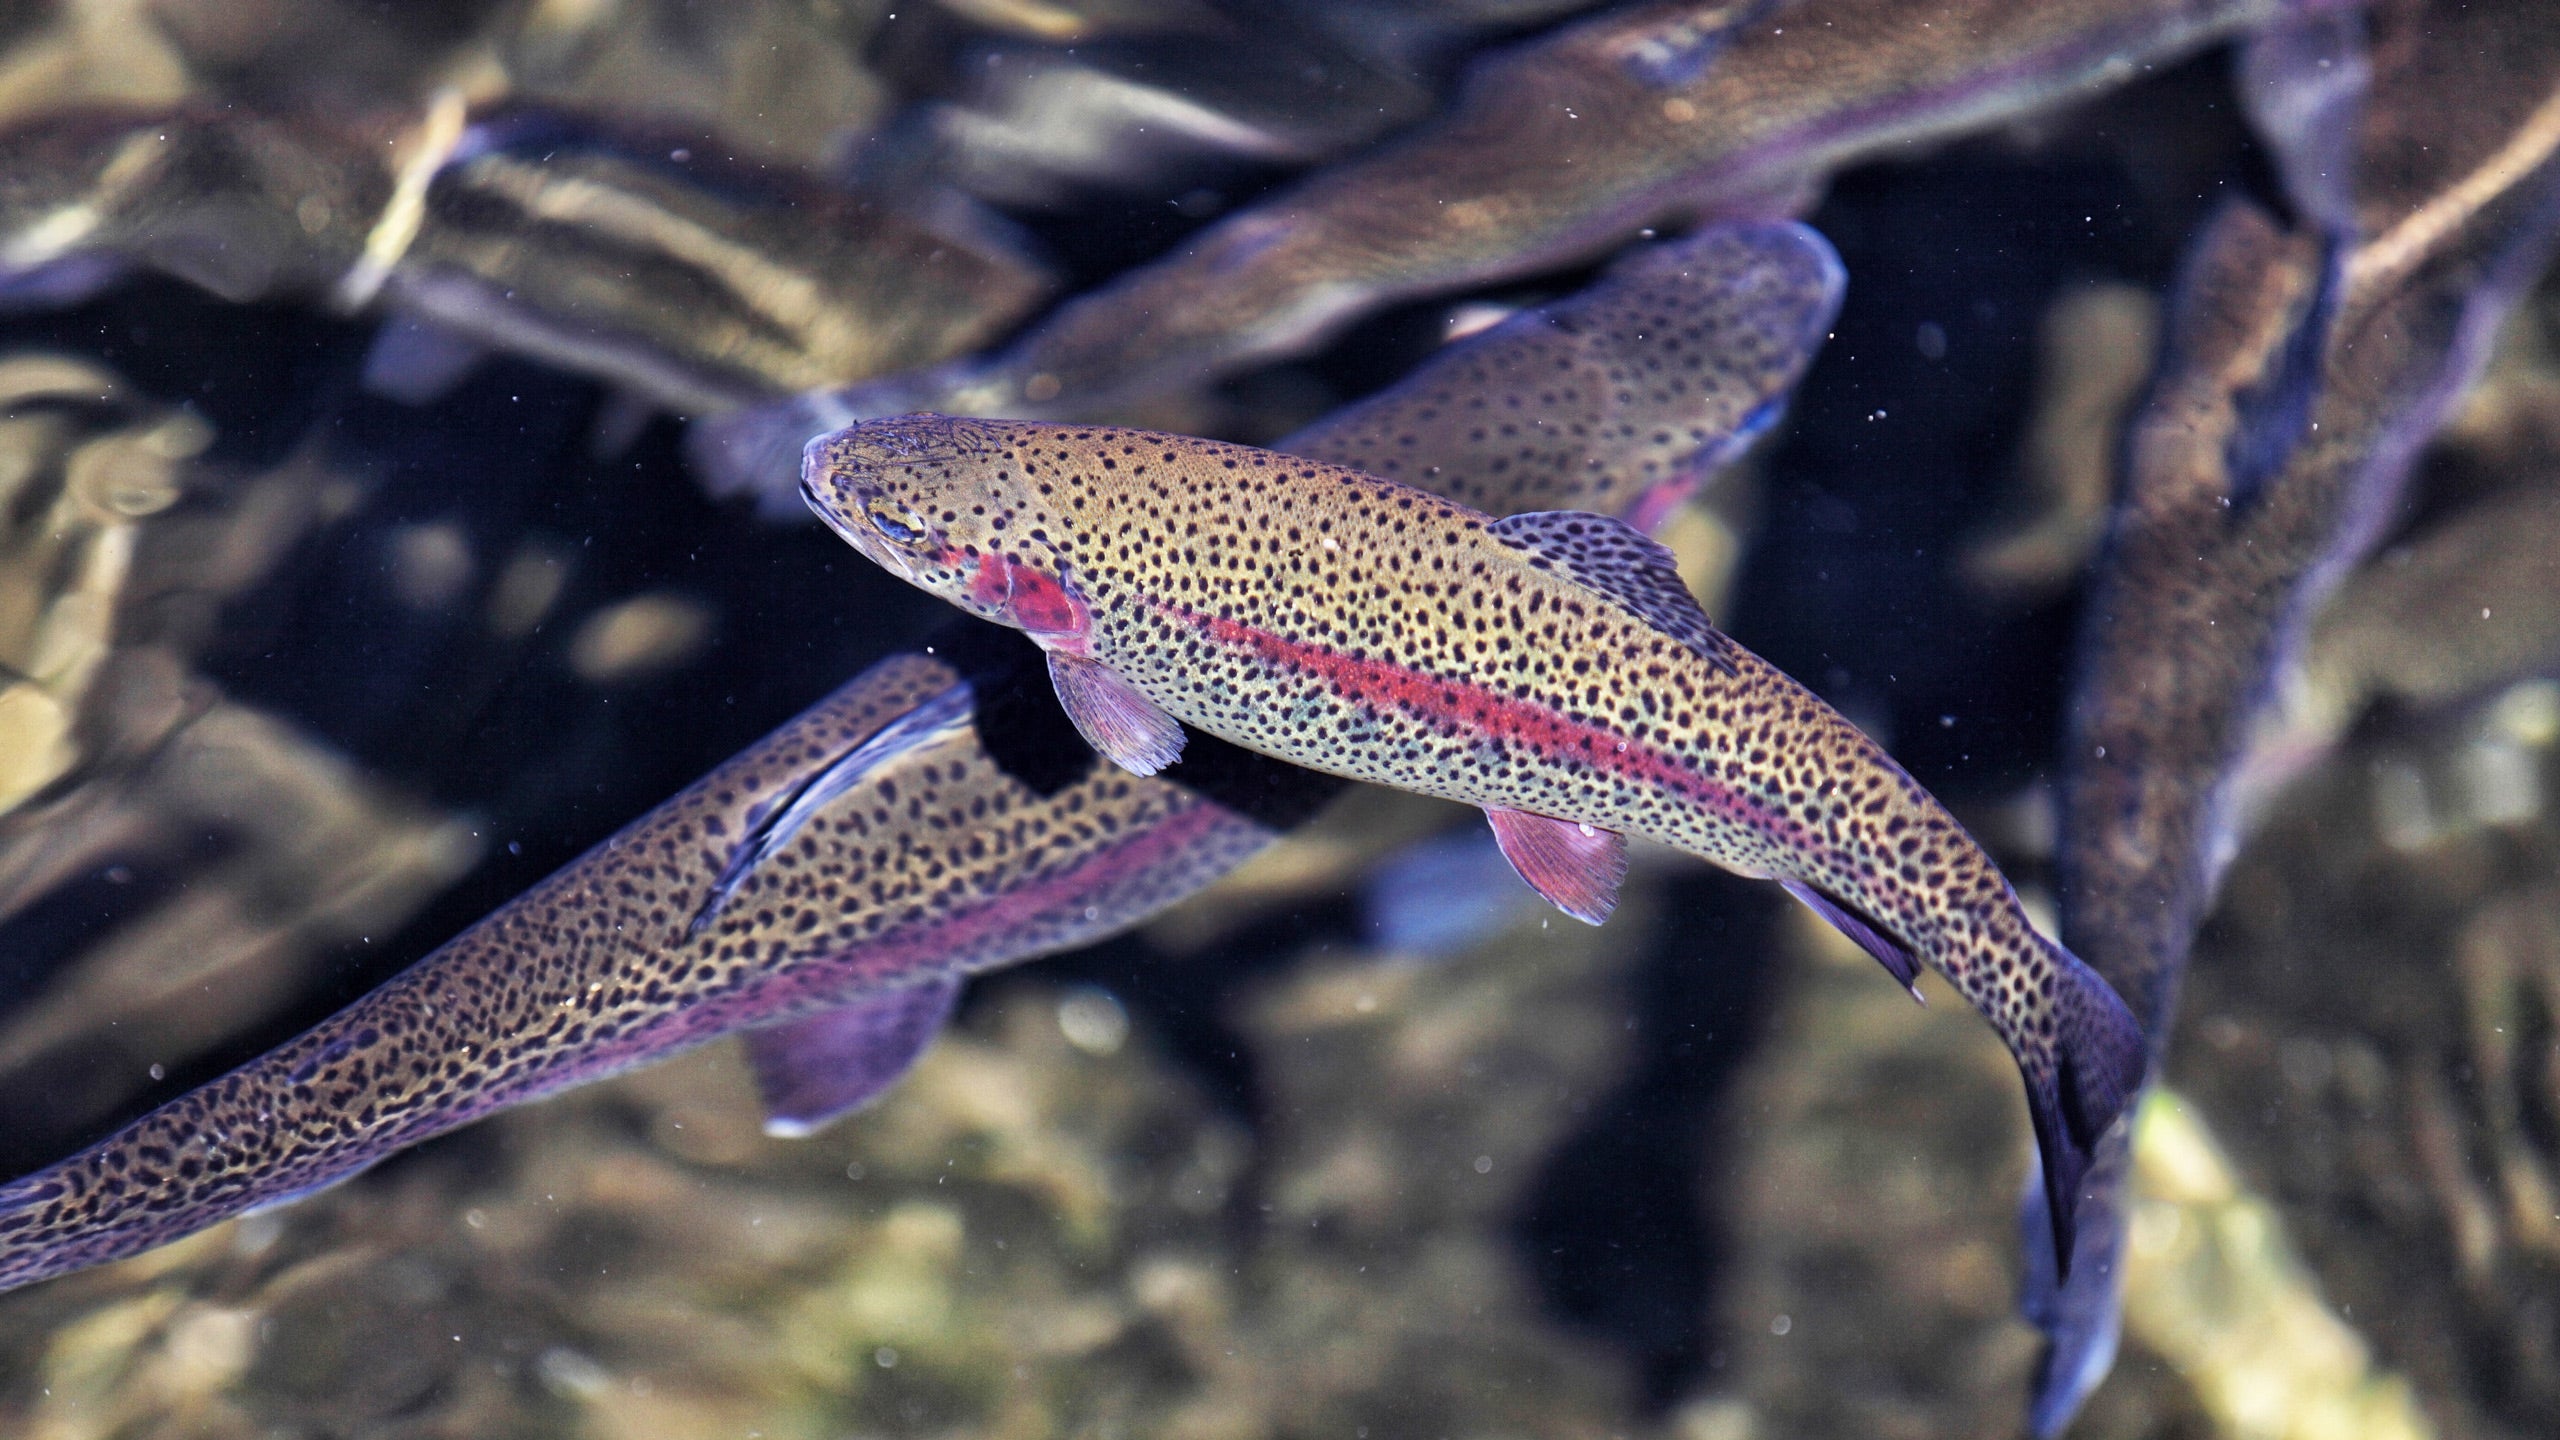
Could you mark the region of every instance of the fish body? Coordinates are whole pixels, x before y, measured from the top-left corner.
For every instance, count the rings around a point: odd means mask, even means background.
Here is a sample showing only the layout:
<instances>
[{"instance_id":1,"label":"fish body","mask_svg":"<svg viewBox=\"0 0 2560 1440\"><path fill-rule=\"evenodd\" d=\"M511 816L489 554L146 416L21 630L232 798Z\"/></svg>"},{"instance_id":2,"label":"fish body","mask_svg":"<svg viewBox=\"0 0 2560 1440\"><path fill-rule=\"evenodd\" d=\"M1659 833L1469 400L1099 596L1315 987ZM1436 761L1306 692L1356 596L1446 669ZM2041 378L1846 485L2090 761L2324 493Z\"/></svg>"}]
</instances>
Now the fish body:
<instances>
[{"instance_id":1,"label":"fish body","mask_svg":"<svg viewBox=\"0 0 2560 1440\"><path fill-rule=\"evenodd\" d=\"M232 301L321 296L348 312L375 304L434 336L378 350L371 379L410 399L432 396L486 349L504 349L625 386L655 403L696 412L728 409L807 387L944 360L982 343L1041 301L1051 282L1018 246L949 193L912 206L852 193L784 165L715 163L730 143L647 132L596 118L520 105L468 113L459 97L442 96L420 116L384 111L335 120L235 105L77 110L0 128L0 310L76 302L136 271L164 272Z\"/></svg>"},{"instance_id":2,"label":"fish body","mask_svg":"<svg viewBox=\"0 0 2560 1440\"><path fill-rule=\"evenodd\" d=\"M1176 778L1144 779L1096 761L1050 701L1038 651L1005 632L973 624L879 665L318 1027L38 1172L0 1185L0 1291L136 1253L250 1210L310 1193L472 1119L741 1031L774 1131L799 1134L881 1092L933 1038L962 976L1121 932L1225 873L1329 798L1342 782L1215 743L1194 743ZM1358 459L1368 454L1493 507L1658 505L1686 489L1782 399L1818 347L1841 293L1837 256L1799 224L1724 226L1644 253L1589 291L1448 348L1404 383L1288 442Z\"/></svg>"},{"instance_id":3,"label":"fish body","mask_svg":"<svg viewBox=\"0 0 2560 1440\"><path fill-rule=\"evenodd\" d=\"M1062 704L1096 748L1141 772L1170 763L1185 741L1180 723L1301 766L1480 805L1522 878L1570 913L1596 923L1613 903L1626 835L1642 836L1788 887L1911 985L1926 963L1991 1020L2024 1071L2057 1216L2067 1217L2085 1159L2141 1075L2141 1035L2119 999L2075 958L2033 931L2006 879L1957 822L1875 744L1811 693L1713 628L1652 540L1610 518L1561 510L1495 518L1414 488L1340 466L1205 440L1106 428L913 416L862 424L809 443L802 484L812 506L850 543L886 568L984 618L1024 630L1047 651Z\"/></svg>"},{"instance_id":4,"label":"fish body","mask_svg":"<svg viewBox=\"0 0 2560 1440\"><path fill-rule=\"evenodd\" d=\"M1837 313L1847 279L1836 253L1814 230L1795 222L1756 221L1710 226L1680 241L1637 248L1611 266L1606 283L1555 303L1516 313L1473 342L1449 346L1420 376L1334 413L1278 449L1399 480L1493 515L1564 507L1614 515L1648 532L1699 484L1775 424L1794 385Z\"/></svg>"},{"instance_id":5,"label":"fish body","mask_svg":"<svg viewBox=\"0 0 2560 1440\"><path fill-rule=\"evenodd\" d=\"M1565 267L1612 249L1643 228L1700 216L1776 216L1805 210L1835 170L2120 85L2196 50L2299 11L2341 8L2337 0L1798 0L1611 6L1478 59L1445 114L1203 229L1167 257L1064 304L1007 350L719 418L693 432L696 462L737 489L787 488L790 452L810 432L918 409L1058 420L1102 420L1316 344L1384 305Z\"/></svg>"},{"instance_id":6,"label":"fish body","mask_svg":"<svg viewBox=\"0 0 2560 1440\"><path fill-rule=\"evenodd\" d=\"M1268 841L1271 829L1178 786L1145 782L1101 766L1054 796L1041 796L992 762L969 729L970 684L939 661L901 655L865 674L810 712L318 1028L147 1115L95 1147L0 1188L0 1290L149 1248L224 1218L324 1188L435 1132L743 1030L777 1129L799 1130L855 1106L896 1078L929 1038L960 977L975 969L1088 941L1205 883ZM714 876L794 792L774 783L851 757L866 756L821 822L798 826L705 926L691 925Z\"/></svg>"},{"instance_id":7,"label":"fish body","mask_svg":"<svg viewBox=\"0 0 2560 1440\"><path fill-rule=\"evenodd\" d=\"M2337 35L2282 36L2251 66L2267 82L2290 63L2309 98L2291 109L2330 112L2355 142L2342 163L2331 133L2268 127L2309 229L2292 229L2247 203L2226 206L2196 243L2176 296L2159 381L2128 429L2124 491L2089 599L2070 723L2058 863L2063 935L2135 1007L2157 1055L2171 1038L2182 975L2225 866L2237 849L2249 748L2325 599L2394 517L2414 462L2486 360L2489 338L2542 269L2560 221L2560 39L2534 0L2412 5L2377 8L2360 53L2324 54ZM2131 1156L2106 1153L2086 1188L2070 1278L2030 1272L2023 1308L2049 1339L2030 1419L2035 1434L2058 1435L2112 1363ZM2364 76L2364 92L2345 104L2331 92L2341 69ZM2030 1193L2026 1227L2046 1225Z\"/></svg>"}]
</instances>

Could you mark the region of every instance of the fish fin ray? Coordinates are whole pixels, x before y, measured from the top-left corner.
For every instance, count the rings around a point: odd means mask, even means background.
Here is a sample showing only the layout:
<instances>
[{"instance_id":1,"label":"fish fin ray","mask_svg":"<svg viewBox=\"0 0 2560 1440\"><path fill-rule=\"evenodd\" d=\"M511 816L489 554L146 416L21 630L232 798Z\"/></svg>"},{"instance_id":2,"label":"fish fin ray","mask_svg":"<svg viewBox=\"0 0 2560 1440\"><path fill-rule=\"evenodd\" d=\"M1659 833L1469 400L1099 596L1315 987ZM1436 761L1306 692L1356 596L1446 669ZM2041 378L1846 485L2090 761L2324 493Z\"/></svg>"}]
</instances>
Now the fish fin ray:
<instances>
[{"instance_id":1,"label":"fish fin ray","mask_svg":"<svg viewBox=\"0 0 2560 1440\"><path fill-rule=\"evenodd\" d=\"M1623 834L1527 812L1488 806L1485 812L1501 852L1527 885L1568 915L1594 925L1601 924L1614 909L1626 866L1626 842Z\"/></svg>"},{"instance_id":2,"label":"fish fin ray","mask_svg":"<svg viewBox=\"0 0 2560 1440\"><path fill-rule=\"evenodd\" d=\"M1078 731L1093 748L1124 769L1141 776L1152 776L1173 763L1181 754L1186 739L1180 723L1108 667L1096 661L1053 650L1046 657L1058 699Z\"/></svg>"},{"instance_id":3,"label":"fish fin ray","mask_svg":"<svg viewBox=\"0 0 2560 1440\"><path fill-rule=\"evenodd\" d=\"M2111 1367L2121 1338L2122 1264L2127 1238L2131 1141L2129 1126L2108 1132L2084 1181L2071 1241L2069 1280L2063 1279L2047 1240L2054 1232L2040 1163L2031 1163L2020 1207L2020 1231L2024 1247L2019 1308L2023 1317L2043 1334L2044 1344L2030 1389L2028 1428L2035 1440L2052 1440L2063 1432Z\"/></svg>"},{"instance_id":4,"label":"fish fin ray","mask_svg":"<svg viewBox=\"0 0 2560 1440\"><path fill-rule=\"evenodd\" d=\"M292 1206L353 1179L372 1165L368 1163L311 1183L265 1195L230 1212L225 1218L251 1218Z\"/></svg>"},{"instance_id":5,"label":"fish fin ray","mask_svg":"<svg viewBox=\"0 0 2560 1440\"><path fill-rule=\"evenodd\" d=\"M2225 492L2231 503L2234 524L2253 512L2312 434L2313 416L2324 388L2324 365L2345 282L2346 242L2328 236L2320 252L2318 281L2304 312L2258 379L2232 394L2233 425L2223 448Z\"/></svg>"},{"instance_id":6,"label":"fish fin ray","mask_svg":"<svg viewBox=\"0 0 2560 1440\"><path fill-rule=\"evenodd\" d=\"M1781 886L1879 962L1918 1002L1927 1003L1918 985L1921 964L1914 951L1855 906L1828 892L1800 879L1780 879Z\"/></svg>"},{"instance_id":7,"label":"fish fin ray","mask_svg":"<svg viewBox=\"0 0 2560 1440\"><path fill-rule=\"evenodd\" d=\"M743 1036L749 1061L767 1116L766 1133L786 1137L805 1136L877 1098L910 1070L943 1027L952 1010L962 982L955 977L928 981L773 1027L750 1031Z\"/></svg>"},{"instance_id":8,"label":"fish fin ray","mask_svg":"<svg viewBox=\"0 0 2560 1440\"><path fill-rule=\"evenodd\" d=\"M1535 563L1607 599L1730 674L1736 671L1733 642L1716 628L1678 574L1672 553L1660 543L1618 519L1579 511L1541 511L1513 515L1491 522L1487 530L1503 543L1530 556Z\"/></svg>"},{"instance_id":9,"label":"fish fin ray","mask_svg":"<svg viewBox=\"0 0 2560 1440\"><path fill-rule=\"evenodd\" d=\"M2094 1161L2109 1131L2123 1121L2142 1083L2147 1053L2142 1030L2122 1001L2097 974L2063 948L2053 946L2061 986L2054 999L2059 1021L2048 1064L2022 1066L2047 1195L2058 1278L2066 1284L2070 1281L2077 1211Z\"/></svg>"}]
</instances>

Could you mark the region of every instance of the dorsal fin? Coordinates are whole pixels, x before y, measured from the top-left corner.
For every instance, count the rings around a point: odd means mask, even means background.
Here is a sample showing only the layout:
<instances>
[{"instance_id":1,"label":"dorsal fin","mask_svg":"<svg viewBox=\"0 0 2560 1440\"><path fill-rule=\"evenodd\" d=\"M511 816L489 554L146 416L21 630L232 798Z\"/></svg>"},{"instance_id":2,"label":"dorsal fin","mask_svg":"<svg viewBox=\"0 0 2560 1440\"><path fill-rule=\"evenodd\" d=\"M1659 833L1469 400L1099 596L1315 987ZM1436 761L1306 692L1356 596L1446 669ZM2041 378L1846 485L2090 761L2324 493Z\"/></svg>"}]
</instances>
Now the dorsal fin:
<instances>
[{"instance_id":1,"label":"dorsal fin","mask_svg":"<svg viewBox=\"0 0 2560 1440\"><path fill-rule=\"evenodd\" d=\"M1736 673L1732 641L1716 629L1680 578L1671 552L1658 542L1615 518L1577 511L1541 511L1514 515L1492 522L1487 530L1503 543L1529 555L1533 565L1551 571L1620 605L1666 636L1675 639L1729 674Z\"/></svg>"},{"instance_id":2,"label":"dorsal fin","mask_svg":"<svg viewBox=\"0 0 2560 1440\"><path fill-rule=\"evenodd\" d=\"M2256 381L2237 389L2232 396L2233 428L2223 447L2225 467L2224 487L2231 504L2232 523L2249 514L2282 474L2302 445L2314 436L2314 412L2326 386L2325 361L2346 284L2347 243L2329 235L2321 240L2317 285L2302 311Z\"/></svg>"}]
</instances>

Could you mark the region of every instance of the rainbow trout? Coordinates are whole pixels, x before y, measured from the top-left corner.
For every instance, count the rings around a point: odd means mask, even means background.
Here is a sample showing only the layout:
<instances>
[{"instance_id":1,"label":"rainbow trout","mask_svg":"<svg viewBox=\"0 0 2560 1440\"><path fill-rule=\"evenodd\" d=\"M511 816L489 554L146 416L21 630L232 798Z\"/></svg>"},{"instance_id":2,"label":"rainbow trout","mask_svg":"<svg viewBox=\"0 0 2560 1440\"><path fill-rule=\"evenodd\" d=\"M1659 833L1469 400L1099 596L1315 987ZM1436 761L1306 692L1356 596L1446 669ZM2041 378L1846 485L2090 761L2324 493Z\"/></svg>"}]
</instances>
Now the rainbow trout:
<instances>
[{"instance_id":1,"label":"rainbow trout","mask_svg":"<svg viewBox=\"0 0 2560 1440\"><path fill-rule=\"evenodd\" d=\"M74 110L0 127L0 306L74 303L139 270L166 273L232 301L321 297L344 312L378 306L402 318L377 347L368 379L402 396L427 397L493 347L615 382L670 408L719 411L806 387L948 359L999 333L1044 298L1049 279L953 196L910 210L762 161L745 184L737 166L713 161L730 143L673 140L567 112L516 105L473 113L448 94L417 116L388 112L337 118L203 102L162 110Z\"/></svg>"},{"instance_id":2,"label":"rainbow trout","mask_svg":"<svg viewBox=\"0 0 2560 1440\"><path fill-rule=\"evenodd\" d=\"M479 1117L751 1026L750 1059L777 1131L797 1133L845 1111L893 1081L941 1026L965 971L1085 939L1089 906L1148 913L1240 862L1273 832L1186 789L1101 772L1054 804L988 761L971 730L972 689L937 660L895 657L319 1027L145 1116L86 1152L0 1189L0 1289L99 1263L331 1184L406 1146ZM736 853L775 837L763 885L704 919L705 896ZM1145 850L1097 842L1095 814L1158 840Z\"/></svg>"},{"instance_id":3,"label":"rainbow trout","mask_svg":"<svg viewBox=\"0 0 2560 1440\"><path fill-rule=\"evenodd\" d=\"M869 418L920 410L1061 420L1098 420L1310 347L1385 305L1567 266L1615 247L1642 228L1698 216L1769 216L1801 211L1835 170L2099 92L2297 11L2341 8L2338 0L1811 0L1698 0L1612 7L1474 61L1450 110L1368 153L1333 165L1189 237L1164 258L1064 304L1005 351L712 419L689 433L696 463L734 489L787 492L791 457L807 434Z\"/></svg>"},{"instance_id":4,"label":"rainbow trout","mask_svg":"<svg viewBox=\"0 0 2560 1440\"><path fill-rule=\"evenodd\" d=\"M964 975L1099 939L1138 922L1223 874L1329 797L1339 782L1211 742L1196 744L1174 778L1143 779L1097 763L1050 701L1038 651L1008 632L971 624L922 655L889 659L317 1028L41 1171L0 1186L0 1290L131 1254L347 1178L401 1148L492 1113L740 1030L774 1130L804 1132L877 1095L932 1041ZM1436 357L1404 383L1292 439L1312 451L1410 466L1416 478L1496 507L1576 502L1616 510L1665 504L1763 425L1818 348L1838 305L1842 273L1828 244L1798 224L1728 226L1638 254L1582 296L1518 316Z\"/></svg>"},{"instance_id":5,"label":"rainbow trout","mask_svg":"<svg viewBox=\"0 0 2560 1440\"><path fill-rule=\"evenodd\" d=\"M2536 0L2386 6L2344 52L2314 27L2275 36L2252 68L2295 71L2294 96L2268 124L2297 209L2315 225L2295 231L2245 202L2227 207L2195 244L2179 289L2160 380L2127 434L2125 490L2087 610L2081 676L2073 698L2059 865L2063 934L2135 1006L2156 1052L2167 1046L2188 954L2239 837L2234 798L2256 731L2323 600L2389 523L2415 460L2480 369L2497 326L2540 272L2560 221L2560 37ZM2037 1435L2058 1435L2113 1362L2130 1159L2120 1136L2104 1147L2086 1191L2069 1282L2030 1267L2023 1308L2049 1340L2030 1421ZM2340 74L2370 64L2369 83L2327 123L2286 124L2282 115L2319 116ZM2045 1228L2030 1191L2027 1229Z\"/></svg>"},{"instance_id":6,"label":"rainbow trout","mask_svg":"<svg viewBox=\"0 0 2560 1440\"><path fill-rule=\"evenodd\" d=\"M2060 1235L2093 1145L2117 1118L2143 1070L2141 1032L2105 982L2030 926L2009 883L1957 822L1875 744L1808 691L1717 631L1679 580L1666 550L1620 520L1568 510L1491 517L1419 489L1343 467L1245 447L1141 431L921 415L869 422L809 442L801 482L809 503L850 544L886 569L982 618L1026 631L1044 650L1061 704L1092 746L1136 774L1155 774L1183 753L1186 725L1298 765L1480 805L1521 878L1567 913L1596 924L1612 909L1632 834L1783 884L1912 987L1928 964L1989 1019L2022 1068Z\"/></svg>"}]
</instances>

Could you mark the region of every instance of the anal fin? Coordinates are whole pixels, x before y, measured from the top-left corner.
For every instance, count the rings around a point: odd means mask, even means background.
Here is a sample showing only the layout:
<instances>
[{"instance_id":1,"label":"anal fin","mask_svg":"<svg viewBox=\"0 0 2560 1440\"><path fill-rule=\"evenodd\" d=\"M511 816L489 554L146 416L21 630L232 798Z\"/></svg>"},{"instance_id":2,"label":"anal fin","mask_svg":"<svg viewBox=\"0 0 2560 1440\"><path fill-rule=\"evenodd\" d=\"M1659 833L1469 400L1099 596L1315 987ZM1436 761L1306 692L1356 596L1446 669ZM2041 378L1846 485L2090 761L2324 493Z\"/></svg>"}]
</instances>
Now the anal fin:
<instances>
[{"instance_id":1,"label":"anal fin","mask_svg":"<svg viewBox=\"0 0 2560 1440\"><path fill-rule=\"evenodd\" d=\"M1115 672L1097 661L1052 650L1046 658L1059 701L1078 731L1093 748L1132 774L1150 777L1173 763L1181 755L1186 737L1179 723Z\"/></svg>"},{"instance_id":2,"label":"anal fin","mask_svg":"<svg viewBox=\"0 0 2560 1440\"><path fill-rule=\"evenodd\" d=\"M1920 1003L1927 1003L1918 985L1921 964L1911 950L1849 904L1805 882L1794 879L1780 879L1780 885L1874 958Z\"/></svg>"},{"instance_id":3,"label":"anal fin","mask_svg":"<svg viewBox=\"0 0 2560 1440\"><path fill-rule=\"evenodd\" d=\"M783 1137L805 1136L876 1098L910 1070L947 1021L962 983L956 977L925 982L799 1020L745 1033L746 1052L767 1114L766 1133Z\"/></svg>"},{"instance_id":4,"label":"anal fin","mask_svg":"<svg viewBox=\"0 0 2560 1440\"><path fill-rule=\"evenodd\" d=\"M1626 838L1617 832L1512 809L1486 806L1485 812L1500 850L1526 884L1566 914L1595 926L1603 922L1614 909L1626 867Z\"/></svg>"}]
</instances>

